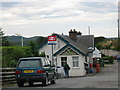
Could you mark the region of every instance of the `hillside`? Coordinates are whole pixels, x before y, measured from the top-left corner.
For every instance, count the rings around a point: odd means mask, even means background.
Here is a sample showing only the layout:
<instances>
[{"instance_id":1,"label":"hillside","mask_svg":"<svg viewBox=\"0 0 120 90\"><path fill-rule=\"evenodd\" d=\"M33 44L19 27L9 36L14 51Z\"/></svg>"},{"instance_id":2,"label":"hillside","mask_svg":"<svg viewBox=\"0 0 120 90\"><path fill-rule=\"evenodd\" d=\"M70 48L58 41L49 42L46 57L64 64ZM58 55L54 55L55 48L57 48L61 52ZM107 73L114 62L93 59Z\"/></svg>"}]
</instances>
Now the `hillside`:
<instances>
[{"instance_id":1,"label":"hillside","mask_svg":"<svg viewBox=\"0 0 120 90\"><path fill-rule=\"evenodd\" d=\"M120 51L120 40L119 40L116 38L108 38L100 37L96 37L95 40L95 46L99 49L108 49Z\"/></svg>"},{"instance_id":2,"label":"hillside","mask_svg":"<svg viewBox=\"0 0 120 90\"><path fill-rule=\"evenodd\" d=\"M47 41L47 37L35 36L36 37L31 37L29 38L23 37L23 44L24 46L28 46L29 45L31 41L35 43L37 47L38 48ZM22 38L21 36L4 36L10 43L12 46L21 46Z\"/></svg>"}]
</instances>

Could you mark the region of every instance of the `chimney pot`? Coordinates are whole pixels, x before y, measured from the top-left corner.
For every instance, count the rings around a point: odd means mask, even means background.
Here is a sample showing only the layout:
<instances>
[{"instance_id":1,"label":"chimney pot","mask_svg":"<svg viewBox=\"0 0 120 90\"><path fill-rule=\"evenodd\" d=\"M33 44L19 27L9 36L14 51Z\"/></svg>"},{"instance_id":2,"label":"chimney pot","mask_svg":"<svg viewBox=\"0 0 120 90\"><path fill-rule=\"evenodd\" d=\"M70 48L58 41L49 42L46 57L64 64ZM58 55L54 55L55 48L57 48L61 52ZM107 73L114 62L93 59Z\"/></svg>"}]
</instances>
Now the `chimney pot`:
<instances>
[{"instance_id":1,"label":"chimney pot","mask_svg":"<svg viewBox=\"0 0 120 90\"><path fill-rule=\"evenodd\" d=\"M72 40L76 41L77 39L77 32L74 28L72 32L72 29L70 29L69 34L69 36Z\"/></svg>"},{"instance_id":2,"label":"chimney pot","mask_svg":"<svg viewBox=\"0 0 120 90\"><path fill-rule=\"evenodd\" d=\"M78 35L82 35L82 33L80 31L76 34Z\"/></svg>"}]
</instances>

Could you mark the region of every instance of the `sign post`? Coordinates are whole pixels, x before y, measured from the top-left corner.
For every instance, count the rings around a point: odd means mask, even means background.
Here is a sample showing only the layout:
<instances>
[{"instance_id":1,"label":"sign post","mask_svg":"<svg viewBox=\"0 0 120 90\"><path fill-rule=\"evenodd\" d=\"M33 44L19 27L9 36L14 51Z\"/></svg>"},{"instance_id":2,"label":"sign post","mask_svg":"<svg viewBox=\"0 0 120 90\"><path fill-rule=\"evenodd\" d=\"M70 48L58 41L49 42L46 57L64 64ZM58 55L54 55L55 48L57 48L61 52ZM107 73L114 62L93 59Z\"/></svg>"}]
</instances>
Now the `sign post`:
<instances>
[{"instance_id":1,"label":"sign post","mask_svg":"<svg viewBox=\"0 0 120 90\"><path fill-rule=\"evenodd\" d=\"M57 43L57 37L55 36L48 36L48 45L51 45L52 49L52 65L54 65L53 52L53 45L56 45Z\"/></svg>"}]
</instances>

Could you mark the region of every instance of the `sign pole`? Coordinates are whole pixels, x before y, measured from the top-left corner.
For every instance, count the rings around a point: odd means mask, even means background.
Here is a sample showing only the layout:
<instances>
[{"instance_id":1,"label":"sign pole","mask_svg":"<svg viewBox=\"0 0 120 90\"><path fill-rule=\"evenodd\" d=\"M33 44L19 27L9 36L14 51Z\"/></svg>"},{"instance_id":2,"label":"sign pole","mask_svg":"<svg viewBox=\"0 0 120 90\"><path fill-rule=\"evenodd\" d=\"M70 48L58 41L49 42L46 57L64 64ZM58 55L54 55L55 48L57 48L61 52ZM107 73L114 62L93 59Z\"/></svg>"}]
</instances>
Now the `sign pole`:
<instances>
[{"instance_id":1,"label":"sign pole","mask_svg":"<svg viewBox=\"0 0 120 90\"><path fill-rule=\"evenodd\" d=\"M55 65L54 64L53 51L53 45L56 45L57 41L57 37L55 36L48 36L48 45L51 45L52 52L51 53L51 57L52 55L51 60L51 65Z\"/></svg>"},{"instance_id":2,"label":"sign pole","mask_svg":"<svg viewBox=\"0 0 120 90\"><path fill-rule=\"evenodd\" d=\"M54 65L53 54L53 44L52 47L52 65Z\"/></svg>"}]
</instances>

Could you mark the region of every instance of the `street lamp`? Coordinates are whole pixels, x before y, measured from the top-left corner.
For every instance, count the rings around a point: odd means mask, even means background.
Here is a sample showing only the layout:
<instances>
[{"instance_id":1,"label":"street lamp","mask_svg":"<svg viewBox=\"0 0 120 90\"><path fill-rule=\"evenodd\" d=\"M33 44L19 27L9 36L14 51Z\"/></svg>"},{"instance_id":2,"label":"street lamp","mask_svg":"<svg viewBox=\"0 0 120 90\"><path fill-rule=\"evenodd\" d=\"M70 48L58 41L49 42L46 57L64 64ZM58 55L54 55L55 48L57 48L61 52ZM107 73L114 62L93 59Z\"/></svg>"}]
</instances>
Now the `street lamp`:
<instances>
[{"instance_id":1,"label":"street lamp","mask_svg":"<svg viewBox=\"0 0 120 90\"><path fill-rule=\"evenodd\" d=\"M21 36L21 45L23 48L23 38L22 34L15 33L17 34L14 35Z\"/></svg>"}]
</instances>

